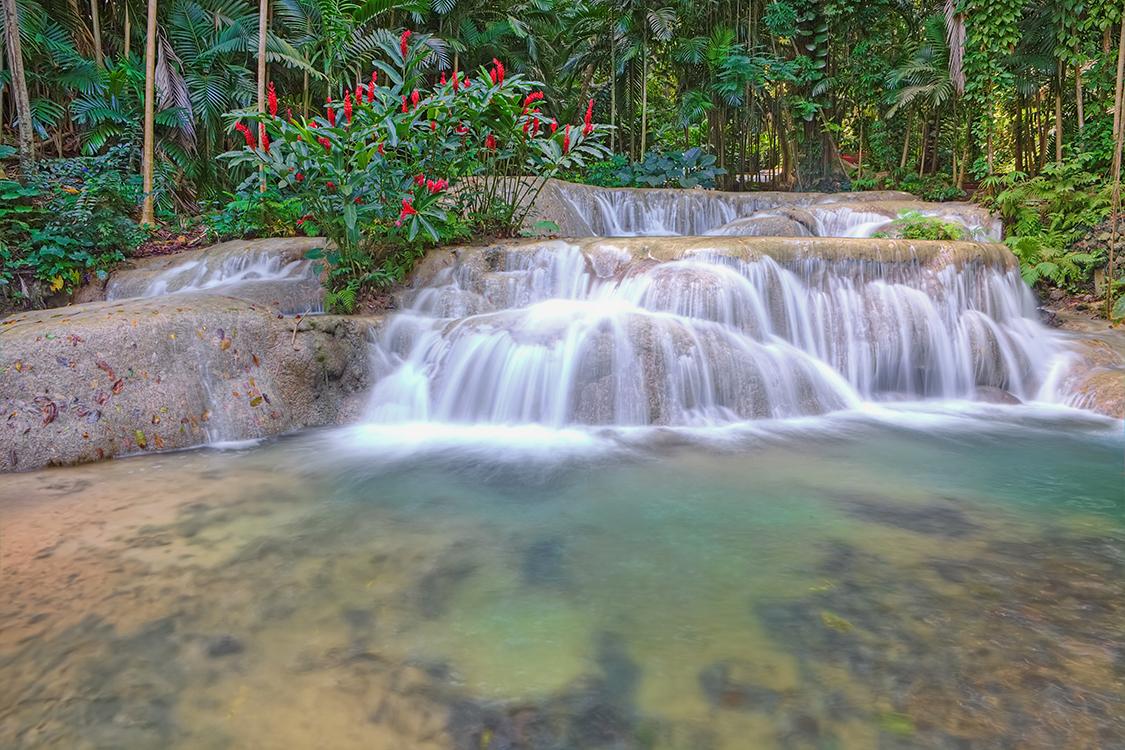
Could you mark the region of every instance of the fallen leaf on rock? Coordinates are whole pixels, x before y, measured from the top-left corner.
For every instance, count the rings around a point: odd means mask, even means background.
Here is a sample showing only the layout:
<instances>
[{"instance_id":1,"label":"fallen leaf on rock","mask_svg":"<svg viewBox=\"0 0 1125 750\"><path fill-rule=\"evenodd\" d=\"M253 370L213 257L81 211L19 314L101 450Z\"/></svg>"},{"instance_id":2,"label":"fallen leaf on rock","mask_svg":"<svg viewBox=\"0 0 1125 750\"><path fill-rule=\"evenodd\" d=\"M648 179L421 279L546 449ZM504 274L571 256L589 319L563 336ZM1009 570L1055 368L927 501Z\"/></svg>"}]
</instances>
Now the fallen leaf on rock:
<instances>
[{"instance_id":1,"label":"fallen leaf on rock","mask_svg":"<svg viewBox=\"0 0 1125 750\"><path fill-rule=\"evenodd\" d=\"M116 380L114 371L110 365L102 360L96 360L96 366L107 374L107 377L111 380Z\"/></svg>"},{"instance_id":2,"label":"fallen leaf on rock","mask_svg":"<svg viewBox=\"0 0 1125 750\"><path fill-rule=\"evenodd\" d=\"M103 405L107 402L109 398L109 394L103 391L98 391L94 398L95 402L99 405Z\"/></svg>"},{"instance_id":3,"label":"fallen leaf on rock","mask_svg":"<svg viewBox=\"0 0 1125 750\"><path fill-rule=\"evenodd\" d=\"M135 440L138 446L142 448L147 448L147 441L145 435L143 431L137 428L134 433Z\"/></svg>"},{"instance_id":4,"label":"fallen leaf on rock","mask_svg":"<svg viewBox=\"0 0 1125 750\"><path fill-rule=\"evenodd\" d=\"M119 379L112 385L112 394L116 395L120 394L123 389L124 385L123 379Z\"/></svg>"},{"instance_id":5,"label":"fallen leaf on rock","mask_svg":"<svg viewBox=\"0 0 1125 750\"><path fill-rule=\"evenodd\" d=\"M220 348L223 352L229 349L232 343L231 339L227 338L223 338L220 343Z\"/></svg>"},{"instance_id":6,"label":"fallen leaf on rock","mask_svg":"<svg viewBox=\"0 0 1125 750\"><path fill-rule=\"evenodd\" d=\"M164 442L159 434L154 434L154 438L153 438L156 449L164 449Z\"/></svg>"}]
</instances>

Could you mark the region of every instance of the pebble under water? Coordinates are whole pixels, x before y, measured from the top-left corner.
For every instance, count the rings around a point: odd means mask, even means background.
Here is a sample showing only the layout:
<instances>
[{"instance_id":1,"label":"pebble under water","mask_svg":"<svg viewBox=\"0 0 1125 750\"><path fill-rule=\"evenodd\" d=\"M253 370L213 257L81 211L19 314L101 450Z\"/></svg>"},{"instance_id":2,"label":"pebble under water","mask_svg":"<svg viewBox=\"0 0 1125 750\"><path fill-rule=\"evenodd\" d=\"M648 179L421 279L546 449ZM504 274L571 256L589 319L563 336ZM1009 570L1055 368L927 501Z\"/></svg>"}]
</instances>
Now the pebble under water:
<instances>
[{"instance_id":1,"label":"pebble under water","mask_svg":"<svg viewBox=\"0 0 1125 750\"><path fill-rule=\"evenodd\" d=\"M966 406L962 412L947 404L924 413L900 405L784 423L714 429L563 430L465 427L419 436L409 424L308 433L249 448L184 452L7 476L0 491L0 748L659 748L691 750L738 748L1125 748L1125 508L1121 424L1059 408Z\"/></svg>"}]
</instances>

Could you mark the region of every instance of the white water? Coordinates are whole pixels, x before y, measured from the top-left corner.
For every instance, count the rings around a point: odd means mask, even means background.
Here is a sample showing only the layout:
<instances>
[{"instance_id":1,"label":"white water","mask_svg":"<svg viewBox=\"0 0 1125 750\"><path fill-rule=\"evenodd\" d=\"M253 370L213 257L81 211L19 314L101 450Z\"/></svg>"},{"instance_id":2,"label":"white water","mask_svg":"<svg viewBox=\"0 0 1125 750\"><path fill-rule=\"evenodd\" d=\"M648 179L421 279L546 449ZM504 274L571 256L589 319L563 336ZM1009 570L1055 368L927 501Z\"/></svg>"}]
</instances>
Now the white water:
<instances>
[{"instance_id":1,"label":"white water","mask_svg":"<svg viewBox=\"0 0 1125 750\"><path fill-rule=\"evenodd\" d=\"M150 278L139 282L126 275L115 276L107 285L106 296L110 300L132 297L153 297L173 293L223 290L247 282L267 282L301 280L309 279L311 262L302 260L285 261L278 253L266 251L237 252L213 256L205 255L176 264Z\"/></svg>"},{"instance_id":2,"label":"white water","mask_svg":"<svg viewBox=\"0 0 1125 750\"><path fill-rule=\"evenodd\" d=\"M886 231L895 219L912 212L962 225L969 239L999 241L1002 237L1002 224L982 208L968 203L928 203L915 200L903 193L844 193L838 194L757 192L735 193L701 190L649 190L603 189L558 183L557 195L583 234L593 236L636 236L711 235L869 237L880 231ZM779 222L778 217L791 220Z\"/></svg>"},{"instance_id":3,"label":"white water","mask_svg":"<svg viewBox=\"0 0 1125 750\"><path fill-rule=\"evenodd\" d=\"M922 264L810 258L782 263L766 257L748 262L717 251L697 250L668 262L632 258L608 241L580 247L556 240L490 257L469 253L417 292L408 310L391 318L374 351L379 373L368 416L375 423L442 422L484 424L713 426L751 419L784 419L858 408L870 402L973 399L981 386L1005 390L1022 400L1056 401L1049 375L1067 355L1065 346L1035 320L1034 300L1015 269L975 261L934 271Z\"/></svg>"}]
</instances>

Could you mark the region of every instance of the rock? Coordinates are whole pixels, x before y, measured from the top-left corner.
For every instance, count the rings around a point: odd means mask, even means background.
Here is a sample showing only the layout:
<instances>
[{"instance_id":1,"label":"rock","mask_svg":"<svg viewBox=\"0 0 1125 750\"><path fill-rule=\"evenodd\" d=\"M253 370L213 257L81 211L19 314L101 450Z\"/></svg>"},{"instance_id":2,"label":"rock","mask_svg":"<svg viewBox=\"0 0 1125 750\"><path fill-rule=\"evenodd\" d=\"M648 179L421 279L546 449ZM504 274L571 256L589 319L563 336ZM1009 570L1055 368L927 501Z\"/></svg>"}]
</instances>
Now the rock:
<instances>
[{"instance_id":1,"label":"rock","mask_svg":"<svg viewBox=\"0 0 1125 750\"><path fill-rule=\"evenodd\" d=\"M325 317L307 318L298 325L265 306L225 296L185 293L158 298L93 303L14 315L0 321L0 405L6 418L0 425L0 471L29 470L48 465L81 463L130 453L186 448L213 441L268 437L304 427L341 423L359 416L371 377L366 341L377 319Z\"/></svg>"},{"instance_id":2,"label":"rock","mask_svg":"<svg viewBox=\"0 0 1125 750\"><path fill-rule=\"evenodd\" d=\"M975 395L975 400L988 403L999 404L1016 405L1023 402L1008 391L994 386L978 386Z\"/></svg>"},{"instance_id":3,"label":"rock","mask_svg":"<svg viewBox=\"0 0 1125 750\"><path fill-rule=\"evenodd\" d=\"M1062 393L1068 394L1069 405L1090 410L1117 419L1125 419L1125 359L1106 342L1095 339L1085 339L1078 342L1076 357L1058 386Z\"/></svg>"},{"instance_id":4,"label":"rock","mask_svg":"<svg viewBox=\"0 0 1125 750\"><path fill-rule=\"evenodd\" d=\"M212 639L207 643L206 650L208 657L215 658L239 654L245 650L244 644L238 639L230 635L223 635L216 638Z\"/></svg>"}]
</instances>

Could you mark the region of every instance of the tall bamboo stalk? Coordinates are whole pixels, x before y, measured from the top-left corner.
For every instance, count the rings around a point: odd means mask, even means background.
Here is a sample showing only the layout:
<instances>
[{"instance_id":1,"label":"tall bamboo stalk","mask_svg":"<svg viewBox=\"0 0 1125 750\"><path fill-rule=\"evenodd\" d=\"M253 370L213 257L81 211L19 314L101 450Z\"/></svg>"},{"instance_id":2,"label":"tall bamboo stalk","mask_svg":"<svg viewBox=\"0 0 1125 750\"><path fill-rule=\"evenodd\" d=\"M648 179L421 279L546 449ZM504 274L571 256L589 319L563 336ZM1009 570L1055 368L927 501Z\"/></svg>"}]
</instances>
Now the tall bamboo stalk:
<instances>
[{"instance_id":1,"label":"tall bamboo stalk","mask_svg":"<svg viewBox=\"0 0 1125 750\"><path fill-rule=\"evenodd\" d=\"M155 224L153 187L154 161L155 70L156 64L157 6L157 0L148 0L147 9L145 67L144 122L144 133L142 165L144 195L140 220L141 225Z\"/></svg>"},{"instance_id":2,"label":"tall bamboo stalk","mask_svg":"<svg viewBox=\"0 0 1125 750\"><path fill-rule=\"evenodd\" d=\"M21 175L25 178L35 170L34 142L32 128L32 116L24 67L18 10L16 0L2 0L4 7L9 67L11 71L12 97L18 123L17 132Z\"/></svg>"},{"instance_id":3,"label":"tall bamboo stalk","mask_svg":"<svg viewBox=\"0 0 1125 750\"><path fill-rule=\"evenodd\" d=\"M1106 274L1106 317L1111 319L1113 311L1114 283L1116 279L1115 268L1115 252L1119 234L1118 227L1120 218L1122 150L1125 145L1125 92L1125 6L1123 12L1120 27L1115 92L1114 126L1115 143L1113 159L1113 183L1111 203L1111 227Z\"/></svg>"}]
</instances>

